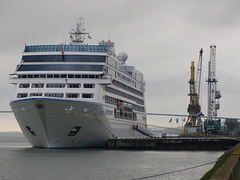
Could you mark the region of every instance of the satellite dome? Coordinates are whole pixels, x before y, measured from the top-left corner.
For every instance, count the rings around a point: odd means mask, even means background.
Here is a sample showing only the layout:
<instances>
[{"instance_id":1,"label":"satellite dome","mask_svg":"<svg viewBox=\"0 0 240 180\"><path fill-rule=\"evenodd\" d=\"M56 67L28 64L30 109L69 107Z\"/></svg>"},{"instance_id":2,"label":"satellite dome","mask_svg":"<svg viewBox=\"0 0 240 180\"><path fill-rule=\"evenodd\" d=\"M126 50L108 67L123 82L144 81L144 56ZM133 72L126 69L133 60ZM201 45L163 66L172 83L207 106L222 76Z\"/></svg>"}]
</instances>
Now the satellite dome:
<instances>
[{"instance_id":1,"label":"satellite dome","mask_svg":"<svg viewBox=\"0 0 240 180\"><path fill-rule=\"evenodd\" d=\"M127 62L126 61L128 57L127 53L123 52L120 52L118 56L119 60L123 62Z\"/></svg>"}]
</instances>

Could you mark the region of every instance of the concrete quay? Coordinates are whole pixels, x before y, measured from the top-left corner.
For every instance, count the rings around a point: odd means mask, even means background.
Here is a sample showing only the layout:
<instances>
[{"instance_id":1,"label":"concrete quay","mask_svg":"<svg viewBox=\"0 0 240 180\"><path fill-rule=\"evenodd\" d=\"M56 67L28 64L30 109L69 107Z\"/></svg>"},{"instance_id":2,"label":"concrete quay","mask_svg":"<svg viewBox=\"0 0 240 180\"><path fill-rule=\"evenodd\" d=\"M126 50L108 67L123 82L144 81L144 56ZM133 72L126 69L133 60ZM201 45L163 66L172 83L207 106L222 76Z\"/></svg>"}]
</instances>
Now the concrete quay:
<instances>
[{"instance_id":1,"label":"concrete quay","mask_svg":"<svg viewBox=\"0 0 240 180\"><path fill-rule=\"evenodd\" d=\"M172 138L169 137L165 138L123 138L109 139L106 146L106 149L122 149L143 150L194 150L198 151L207 150L227 150L234 146L240 142L239 140L227 138L199 137L178 137Z\"/></svg>"},{"instance_id":2,"label":"concrete quay","mask_svg":"<svg viewBox=\"0 0 240 180\"><path fill-rule=\"evenodd\" d=\"M240 178L240 143L230 151L226 153L220 158L219 159L215 166L207 173L206 174L201 180L206 180L204 179L211 180L239 180Z\"/></svg>"}]
</instances>

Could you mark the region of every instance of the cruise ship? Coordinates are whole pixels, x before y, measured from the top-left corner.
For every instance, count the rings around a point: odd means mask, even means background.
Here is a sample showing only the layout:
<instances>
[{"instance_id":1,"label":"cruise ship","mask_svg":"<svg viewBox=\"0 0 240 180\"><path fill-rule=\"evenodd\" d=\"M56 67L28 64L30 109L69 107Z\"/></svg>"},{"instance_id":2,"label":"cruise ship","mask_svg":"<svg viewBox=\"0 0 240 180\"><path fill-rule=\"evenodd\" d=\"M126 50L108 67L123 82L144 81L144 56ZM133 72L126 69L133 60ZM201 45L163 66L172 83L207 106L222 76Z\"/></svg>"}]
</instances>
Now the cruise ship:
<instances>
[{"instance_id":1,"label":"cruise ship","mask_svg":"<svg viewBox=\"0 0 240 180\"><path fill-rule=\"evenodd\" d=\"M145 82L142 73L133 66L127 66L126 61L128 57L126 53L122 52L117 55L115 53L114 43L110 41L100 41L95 45L91 45L84 43L87 38L91 38L89 34L84 27L84 21L82 17L76 22L76 28L70 30L70 44L46 45L25 45L24 51L20 63L18 64L14 73L10 75L9 82L15 86L14 93L10 104L22 132L26 138L33 147L46 148L70 148L93 147L104 147L109 138L136 137L151 136L151 134L147 131L144 94L145 90Z\"/></svg>"}]
</instances>

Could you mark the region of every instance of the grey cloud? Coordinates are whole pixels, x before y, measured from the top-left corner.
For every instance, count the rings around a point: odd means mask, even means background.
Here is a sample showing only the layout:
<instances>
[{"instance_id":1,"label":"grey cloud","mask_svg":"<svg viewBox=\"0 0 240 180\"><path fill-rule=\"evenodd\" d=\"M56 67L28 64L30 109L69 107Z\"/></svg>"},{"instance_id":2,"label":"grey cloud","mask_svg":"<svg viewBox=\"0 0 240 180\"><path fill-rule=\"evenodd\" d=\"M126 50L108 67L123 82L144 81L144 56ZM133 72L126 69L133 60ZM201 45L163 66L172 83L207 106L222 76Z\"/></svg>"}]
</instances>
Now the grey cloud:
<instances>
[{"instance_id":1,"label":"grey cloud","mask_svg":"<svg viewBox=\"0 0 240 180\"><path fill-rule=\"evenodd\" d=\"M188 22L188 23L193 24L197 26L201 26L207 29L214 28L232 28L240 25L240 14L239 10L240 2L237 0L228 0L230 1L222 0L213 0L209 1L207 0L203 0L201 1L185 1L182 12L182 18Z\"/></svg>"}]
</instances>

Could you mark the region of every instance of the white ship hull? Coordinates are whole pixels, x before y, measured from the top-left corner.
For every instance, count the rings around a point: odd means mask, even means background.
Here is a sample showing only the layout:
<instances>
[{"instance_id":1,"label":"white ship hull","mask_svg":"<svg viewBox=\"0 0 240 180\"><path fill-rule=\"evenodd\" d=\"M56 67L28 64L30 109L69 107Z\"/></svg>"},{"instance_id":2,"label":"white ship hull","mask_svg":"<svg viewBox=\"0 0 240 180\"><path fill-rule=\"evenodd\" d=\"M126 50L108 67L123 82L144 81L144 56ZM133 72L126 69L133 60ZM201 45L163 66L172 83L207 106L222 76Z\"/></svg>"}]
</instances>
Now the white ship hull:
<instances>
[{"instance_id":1,"label":"white ship hull","mask_svg":"<svg viewBox=\"0 0 240 180\"><path fill-rule=\"evenodd\" d=\"M118 137L139 137L143 136L142 134L132 128L132 124L121 123L110 120L108 118L104 112L104 105L97 103L92 103L81 101L74 101L53 99L35 98L29 99L10 102L10 104L14 112L15 116L22 131L25 136L33 147L52 148L70 148L93 147L104 147L109 138ZM74 136L69 132L74 131L74 127L78 127L80 129ZM100 117L105 117L105 119L98 118Z\"/></svg>"}]
</instances>

